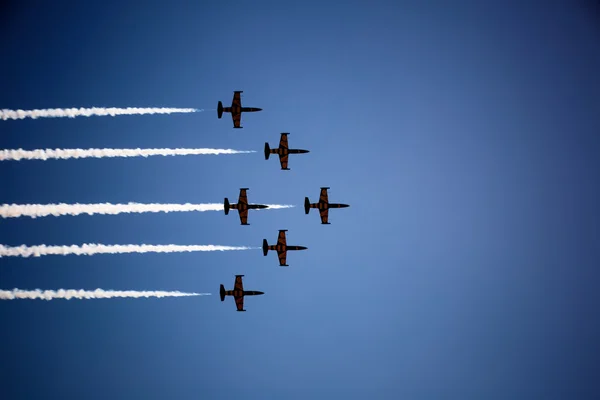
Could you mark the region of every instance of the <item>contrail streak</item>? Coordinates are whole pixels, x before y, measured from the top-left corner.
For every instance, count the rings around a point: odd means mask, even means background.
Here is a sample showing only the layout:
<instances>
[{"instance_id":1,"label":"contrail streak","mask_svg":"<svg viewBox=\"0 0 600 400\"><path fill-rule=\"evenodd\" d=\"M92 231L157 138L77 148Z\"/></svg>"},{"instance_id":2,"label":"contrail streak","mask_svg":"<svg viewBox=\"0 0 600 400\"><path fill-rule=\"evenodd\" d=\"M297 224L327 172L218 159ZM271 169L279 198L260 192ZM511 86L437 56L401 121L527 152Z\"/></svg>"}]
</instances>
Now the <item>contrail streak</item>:
<instances>
[{"instance_id":1,"label":"contrail streak","mask_svg":"<svg viewBox=\"0 0 600 400\"><path fill-rule=\"evenodd\" d=\"M96 299L119 298L142 298L155 297L159 298L168 297L177 297L200 296L212 295L209 293L187 293L176 291L121 291L97 289L92 291L84 290L60 289L56 291L52 290L23 290L14 288L13 290L0 290L0 300L31 299L51 300L56 299Z\"/></svg>"},{"instance_id":2,"label":"contrail streak","mask_svg":"<svg viewBox=\"0 0 600 400\"><path fill-rule=\"evenodd\" d=\"M203 109L187 108L139 108L135 107L119 108L92 107L94 108L39 109L29 110L20 110L0 109L0 119L5 120L11 119L15 120L29 118L35 119L40 118L56 118L63 117L74 118L80 116L88 117L93 116L107 116L128 115L159 114L184 113L191 113L205 111Z\"/></svg>"},{"instance_id":3,"label":"contrail streak","mask_svg":"<svg viewBox=\"0 0 600 400\"><path fill-rule=\"evenodd\" d=\"M270 209L282 209L293 208L296 206L294 205L283 205L271 204L267 204L269 210ZM255 209L258 210L262 210L260 209Z\"/></svg>"},{"instance_id":4,"label":"contrail streak","mask_svg":"<svg viewBox=\"0 0 600 400\"><path fill-rule=\"evenodd\" d=\"M29 246L23 245L15 247L0 245L0 258L9 256L32 257L38 257L48 255L79 255L112 254L137 253L146 253L150 252L161 253L186 252L224 251L237 250L243 250L258 249L258 247L232 246L208 245L118 245L89 244L84 244L80 246L76 245L66 246L49 246L45 245Z\"/></svg>"},{"instance_id":5,"label":"contrail streak","mask_svg":"<svg viewBox=\"0 0 600 400\"><path fill-rule=\"evenodd\" d=\"M21 149L11 150L4 149L0 151L0 161L16 160L14 161L25 160L73 159L90 158L140 157L159 156L211 155L236 154L243 154L254 153L257 151L244 151L229 149L195 148L180 148L170 149L166 148L144 149L115 149L107 148L103 149L95 148L89 149L47 149L25 150Z\"/></svg>"},{"instance_id":6,"label":"contrail streak","mask_svg":"<svg viewBox=\"0 0 600 400\"><path fill-rule=\"evenodd\" d=\"M196 204L144 204L131 202L126 204L113 204L109 203L91 204L67 204L63 203L53 204L4 204L0 205L0 216L3 218L8 218L29 217L34 218L50 216L64 216L66 215L75 216L83 214L92 215L96 214L109 215L115 215L123 213L129 213L190 212L223 211L224 205L220 203ZM291 205L275 205L267 205L272 209L281 209L295 207Z\"/></svg>"}]
</instances>

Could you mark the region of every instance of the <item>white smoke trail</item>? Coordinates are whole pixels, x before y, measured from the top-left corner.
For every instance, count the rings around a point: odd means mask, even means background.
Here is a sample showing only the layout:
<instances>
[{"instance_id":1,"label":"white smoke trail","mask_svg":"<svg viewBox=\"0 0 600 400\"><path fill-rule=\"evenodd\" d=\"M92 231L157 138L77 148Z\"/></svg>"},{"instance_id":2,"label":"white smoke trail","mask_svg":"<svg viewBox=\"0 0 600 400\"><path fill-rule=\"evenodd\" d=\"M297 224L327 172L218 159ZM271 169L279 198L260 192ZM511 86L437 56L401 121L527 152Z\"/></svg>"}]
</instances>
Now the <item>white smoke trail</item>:
<instances>
[{"instance_id":1,"label":"white smoke trail","mask_svg":"<svg viewBox=\"0 0 600 400\"><path fill-rule=\"evenodd\" d=\"M166 148L146 149L115 149L107 148L103 149L95 148L89 149L47 149L25 150L21 149L11 150L4 149L0 151L0 161L15 160L35 160L96 158L133 157L166 156L207 155L238 154L243 154L254 153L257 151L244 151L229 149L216 149L206 148L188 149L182 148L170 149Z\"/></svg>"},{"instance_id":2,"label":"white smoke trail","mask_svg":"<svg viewBox=\"0 0 600 400\"><path fill-rule=\"evenodd\" d=\"M293 208L296 206L294 205L285 205L269 204L267 209L284 209ZM260 210L262 209L258 209L256 210Z\"/></svg>"},{"instance_id":3,"label":"white smoke trail","mask_svg":"<svg viewBox=\"0 0 600 400\"><path fill-rule=\"evenodd\" d=\"M258 249L258 247L231 246L209 245L118 245L88 244L84 244L80 246L76 245L66 246L49 246L45 245L29 246L23 245L15 247L0 245L0 258L8 256L33 257L38 257L48 255L79 255L112 254L135 253L146 253L151 252L162 253L185 252L227 251L240 250Z\"/></svg>"},{"instance_id":4,"label":"white smoke trail","mask_svg":"<svg viewBox=\"0 0 600 400\"><path fill-rule=\"evenodd\" d=\"M197 204L143 204L130 202L126 204L113 204L109 203L91 204L67 204L63 203L53 204L4 204L0 205L0 217L5 218L30 217L34 218L50 216L61 216L68 215L75 216L83 214L92 215L96 214L111 215L115 215L123 213L146 213L151 212L156 213L163 212L167 213L172 212L194 212L217 211L223 211L224 205L219 203ZM280 209L294 207L289 205L267 205L273 209Z\"/></svg>"},{"instance_id":5,"label":"white smoke trail","mask_svg":"<svg viewBox=\"0 0 600 400\"><path fill-rule=\"evenodd\" d=\"M31 299L51 300L56 299L96 299L119 298L142 298L155 297L159 298L168 297L177 297L200 296L212 295L209 293L187 293L176 291L121 291L97 289L92 291L82 290L60 289L56 291L52 290L22 290L16 288L10 291L6 290L0 290L0 300Z\"/></svg>"},{"instance_id":6,"label":"white smoke trail","mask_svg":"<svg viewBox=\"0 0 600 400\"><path fill-rule=\"evenodd\" d=\"M54 118L65 117L72 118L80 116L88 117L93 116L106 116L129 115L158 114L185 113L203 112L203 109L185 108L136 108L138 107L118 108L92 107L94 108L81 108L49 109L20 110L0 109L0 119L5 120L11 119L15 120L29 118L35 119L40 118Z\"/></svg>"}]
</instances>

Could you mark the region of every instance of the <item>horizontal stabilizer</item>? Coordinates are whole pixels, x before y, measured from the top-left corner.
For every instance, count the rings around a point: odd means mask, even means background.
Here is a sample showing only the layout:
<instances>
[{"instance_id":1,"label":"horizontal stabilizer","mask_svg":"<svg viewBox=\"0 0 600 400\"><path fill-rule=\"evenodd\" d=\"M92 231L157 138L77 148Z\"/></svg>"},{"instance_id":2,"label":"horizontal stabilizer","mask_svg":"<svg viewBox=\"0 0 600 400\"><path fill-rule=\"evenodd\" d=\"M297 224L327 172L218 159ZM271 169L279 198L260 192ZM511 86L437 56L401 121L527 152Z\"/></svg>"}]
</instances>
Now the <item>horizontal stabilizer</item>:
<instances>
[{"instance_id":1,"label":"horizontal stabilizer","mask_svg":"<svg viewBox=\"0 0 600 400\"><path fill-rule=\"evenodd\" d=\"M230 204L227 197L226 199L225 197L224 202L224 209L225 215L228 215L230 208Z\"/></svg>"},{"instance_id":2,"label":"horizontal stabilizer","mask_svg":"<svg viewBox=\"0 0 600 400\"><path fill-rule=\"evenodd\" d=\"M309 214L310 208L310 202L308 197L305 197L304 206L305 210L305 214Z\"/></svg>"},{"instance_id":3,"label":"horizontal stabilizer","mask_svg":"<svg viewBox=\"0 0 600 400\"><path fill-rule=\"evenodd\" d=\"M268 160L270 155L270 147L268 143L266 141L265 144L264 150L265 160Z\"/></svg>"},{"instance_id":4,"label":"horizontal stabilizer","mask_svg":"<svg viewBox=\"0 0 600 400\"><path fill-rule=\"evenodd\" d=\"M219 101L218 104L217 113L218 111L218 118L221 119L223 112L223 106L221 101Z\"/></svg>"},{"instance_id":5,"label":"horizontal stabilizer","mask_svg":"<svg viewBox=\"0 0 600 400\"><path fill-rule=\"evenodd\" d=\"M263 239L263 243L262 248L264 256L266 256L268 252L269 248L269 247L268 243L266 239Z\"/></svg>"},{"instance_id":6,"label":"horizontal stabilizer","mask_svg":"<svg viewBox=\"0 0 600 400\"><path fill-rule=\"evenodd\" d=\"M221 301L224 301L225 297L225 289L223 285L221 283L220 288L220 295Z\"/></svg>"}]
</instances>

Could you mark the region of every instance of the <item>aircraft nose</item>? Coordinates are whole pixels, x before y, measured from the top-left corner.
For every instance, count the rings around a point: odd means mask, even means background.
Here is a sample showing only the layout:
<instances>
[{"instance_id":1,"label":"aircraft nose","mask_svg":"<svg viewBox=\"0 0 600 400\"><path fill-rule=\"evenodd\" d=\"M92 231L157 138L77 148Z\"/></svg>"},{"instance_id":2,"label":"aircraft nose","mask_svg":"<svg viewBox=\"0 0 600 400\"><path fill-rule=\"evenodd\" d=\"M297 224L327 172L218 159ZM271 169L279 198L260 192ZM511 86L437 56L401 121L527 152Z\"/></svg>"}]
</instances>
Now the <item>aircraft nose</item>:
<instances>
[{"instance_id":1,"label":"aircraft nose","mask_svg":"<svg viewBox=\"0 0 600 400\"><path fill-rule=\"evenodd\" d=\"M257 291L257 295L264 295L264 292L260 291Z\"/></svg>"},{"instance_id":2,"label":"aircraft nose","mask_svg":"<svg viewBox=\"0 0 600 400\"><path fill-rule=\"evenodd\" d=\"M340 207L342 208L346 208L350 206L347 204L341 204Z\"/></svg>"},{"instance_id":3,"label":"aircraft nose","mask_svg":"<svg viewBox=\"0 0 600 400\"><path fill-rule=\"evenodd\" d=\"M302 246L298 246L298 249L301 250L306 250L309 248Z\"/></svg>"},{"instance_id":4,"label":"aircraft nose","mask_svg":"<svg viewBox=\"0 0 600 400\"><path fill-rule=\"evenodd\" d=\"M260 205L260 207L258 208L265 209L263 208L267 208L270 206L264 205Z\"/></svg>"}]
</instances>

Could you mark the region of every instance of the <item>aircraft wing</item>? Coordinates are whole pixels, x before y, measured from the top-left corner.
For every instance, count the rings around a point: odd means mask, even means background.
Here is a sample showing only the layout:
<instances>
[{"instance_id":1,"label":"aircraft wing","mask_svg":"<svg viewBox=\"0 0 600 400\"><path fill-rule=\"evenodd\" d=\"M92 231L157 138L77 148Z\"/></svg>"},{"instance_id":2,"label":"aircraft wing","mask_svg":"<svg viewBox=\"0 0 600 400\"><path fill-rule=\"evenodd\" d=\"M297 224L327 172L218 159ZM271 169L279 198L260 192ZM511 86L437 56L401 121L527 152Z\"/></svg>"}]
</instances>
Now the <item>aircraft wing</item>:
<instances>
[{"instance_id":1,"label":"aircraft wing","mask_svg":"<svg viewBox=\"0 0 600 400\"><path fill-rule=\"evenodd\" d=\"M241 120L241 112L236 112L232 111L231 113L233 122L234 128L240 128Z\"/></svg>"},{"instance_id":2,"label":"aircraft wing","mask_svg":"<svg viewBox=\"0 0 600 400\"><path fill-rule=\"evenodd\" d=\"M235 91L234 94L232 102L232 107L233 109L236 105L237 106L241 108L241 91Z\"/></svg>"},{"instance_id":3,"label":"aircraft wing","mask_svg":"<svg viewBox=\"0 0 600 400\"><path fill-rule=\"evenodd\" d=\"M237 311L244 311L243 306L244 308L244 296L238 296L234 298L236 303Z\"/></svg>"},{"instance_id":4,"label":"aircraft wing","mask_svg":"<svg viewBox=\"0 0 600 400\"><path fill-rule=\"evenodd\" d=\"M288 156L287 154L285 155L279 155L279 158L282 170L283 169L287 169L288 167Z\"/></svg>"},{"instance_id":5,"label":"aircraft wing","mask_svg":"<svg viewBox=\"0 0 600 400\"><path fill-rule=\"evenodd\" d=\"M283 149L288 149L288 143L287 134L281 134L280 143L279 142L279 147Z\"/></svg>"},{"instance_id":6,"label":"aircraft wing","mask_svg":"<svg viewBox=\"0 0 600 400\"><path fill-rule=\"evenodd\" d=\"M320 216L322 224L327 224L328 222L328 209L323 209L321 210L320 211Z\"/></svg>"},{"instance_id":7,"label":"aircraft wing","mask_svg":"<svg viewBox=\"0 0 600 400\"><path fill-rule=\"evenodd\" d=\"M280 266L284 266L288 265L286 263L287 250L283 250L285 251L278 251L278 255L279 261Z\"/></svg>"},{"instance_id":8,"label":"aircraft wing","mask_svg":"<svg viewBox=\"0 0 600 400\"><path fill-rule=\"evenodd\" d=\"M284 249L287 244L285 231L281 230L279 233L277 241L277 245L279 246L283 246ZM277 252L279 260L280 266L285 266L286 262L287 250L282 251L278 250Z\"/></svg>"},{"instance_id":9,"label":"aircraft wing","mask_svg":"<svg viewBox=\"0 0 600 400\"><path fill-rule=\"evenodd\" d=\"M321 188L320 196L319 201L321 202L328 203L328 195L327 188Z\"/></svg>"},{"instance_id":10,"label":"aircraft wing","mask_svg":"<svg viewBox=\"0 0 600 400\"><path fill-rule=\"evenodd\" d=\"M242 276L240 275L239 275L237 276L236 276L234 284L234 291L241 291L245 290L243 288Z\"/></svg>"},{"instance_id":11,"label":"aircraft wing","mask_svg":"<svg viewBox=\"0 0 600 400\"><path fill-rule=\"evenodd\" d=\"M284 230L280 230L282 231L279 231L278 239L277 241L277 245L281 245L285 247L286 245L286 235Z\"/></svg>"},{"instance_id":12,"label":"aircraft wing","mask_svg":"<svg viewBox=\"0 0 600 400\"><path fill-rule=\"evenodd\" d=\"M245 225L247 224L248 216L248 209L238 209L241 224Z\"/></svg>"},{"instance_id":13,"label":"aircraft wing","mask_svg":"<svg viewBox=\"0 0 600 400\"><path fill-rule=\"evenodd\" d=\"M240 128L241 118L241 98L240 91L235 91L234 94L232 102L231 111L232 118L234 126L234 128ZM238 111L233 111L235 110L240 110Z\"/></svg>"},{"instance_id":14,"label":"aircraft wing","mask_svg":"<svg viewBox=\"0 0 600 400\"><path fill-rule=\"evenodd\" d=\"M247 205L248 204L247 195L246 189L240 189L240 192L238 200L238 204L243 204Z\"/></svg>"}]
</instances>

